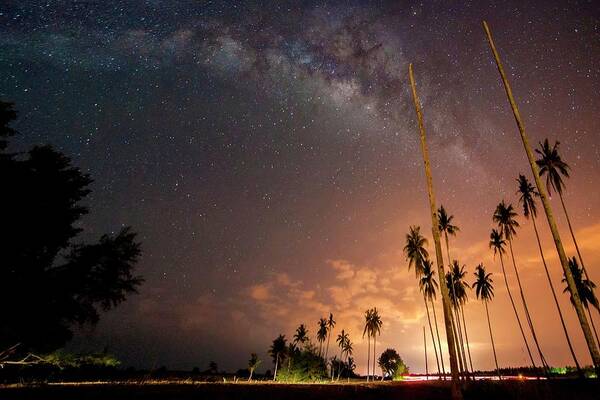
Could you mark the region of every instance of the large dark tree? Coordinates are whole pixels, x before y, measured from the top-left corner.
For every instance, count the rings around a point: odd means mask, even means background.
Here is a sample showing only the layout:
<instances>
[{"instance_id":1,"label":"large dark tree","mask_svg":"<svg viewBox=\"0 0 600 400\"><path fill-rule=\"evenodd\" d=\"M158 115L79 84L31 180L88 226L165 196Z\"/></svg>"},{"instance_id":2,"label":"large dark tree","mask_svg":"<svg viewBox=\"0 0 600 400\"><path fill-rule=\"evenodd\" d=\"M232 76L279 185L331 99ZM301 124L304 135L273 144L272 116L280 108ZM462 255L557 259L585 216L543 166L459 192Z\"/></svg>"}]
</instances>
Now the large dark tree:
<instances>
[{"instance_id":1,"label":"large dark tree","mask_svg":"<svg viewBox=\"0 0 600 400\"><path fill-rule=\"evenodd\" d=\"M133 274L133 268L140 255L140 244L135 241L136 234L128 227L113 235L103 235L98 242L91 244L78 243L77 237L82 231L80 220L89 210L81 203L90 192L91 178L72 165L69 158L49 146L37 146L25 153L6 153L6 139L16 133L8 126L17 116L11 104L0 102L0 182L1 186L0 209L2 213L0 249L0 313L2 320L0 327L0 349L19 343L22 350L49 351L64 345L71 338L73 324L96 323L100 313L118 305L141 284L142 278Z\"/></svg>"}]
</instances>

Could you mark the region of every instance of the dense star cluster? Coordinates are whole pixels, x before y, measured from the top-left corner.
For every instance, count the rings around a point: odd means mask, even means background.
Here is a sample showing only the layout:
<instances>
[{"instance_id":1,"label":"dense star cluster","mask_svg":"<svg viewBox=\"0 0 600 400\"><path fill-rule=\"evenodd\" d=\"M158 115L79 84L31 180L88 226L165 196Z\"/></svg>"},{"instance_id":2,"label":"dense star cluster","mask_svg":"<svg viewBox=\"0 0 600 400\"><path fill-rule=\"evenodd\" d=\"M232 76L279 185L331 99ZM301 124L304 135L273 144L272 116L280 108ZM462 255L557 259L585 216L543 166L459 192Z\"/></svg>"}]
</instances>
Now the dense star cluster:
<instances>
[{"instance_id":1,"label":"dense star cluster","mask_svg":"<svg viewBox=\"0 0 600 400\"><path fill-rule=\"evenodd\" d=\"M394 346L414 371L422 369L421 332L425 314L412 273L408 273L402 247L409 225L420 225L425 235L431 231L416 124L408 86L408 62L413 63L424 112L438 199L461 226L452 251L469 270L469 281L477 264L483 262L490 273L500 269L487 245L494 208L501 199L517 204L517 175L529 172L516 127L480 24L484 18L490 23L533 144L547 138L560 141L563 158L570 164L572 177L566 182L565 195L589 265L600 263L600 199L595 189L600 181L600 9L596 1L479 1L449 6L445 1L142 1L10 1L0 4L0 99L13 102L20 115L13 127L22 133L10 145L14 152L45 142L64 152L94 180L85 229L92 236L131 225L140 233L143 255L137 270L147 279L138 296L105 316L94 330L82 327L70 346L92 350L108 346L128 364L139 366L164 365L174 368L205 367L210 359L231 370L243 367L251 351L265 359L268 345L279 332L289 335L302 322L314 337L318 319L332 311L354 340L359 373L366 363L366 341L360 339L362 311L377 306L384 320L381 349ZM546 287L535 283L543 276L529 222L522 218L516 250L532 312L550 363L562 365L570 360ZM498 284L493 309L503 365L527 364L516 334L505 290ZM474 301L464 310L471 319L473 361L483 368L491 368L482 306ZM566 294L560 297L581 358L589 357ZM549 260L556 286L562 288L560 266L556 258ZM546 225L541 232L545 247L552 250ZM591 279L600 282L600 273L591 268Z\"/></svg>"}]
</instances>

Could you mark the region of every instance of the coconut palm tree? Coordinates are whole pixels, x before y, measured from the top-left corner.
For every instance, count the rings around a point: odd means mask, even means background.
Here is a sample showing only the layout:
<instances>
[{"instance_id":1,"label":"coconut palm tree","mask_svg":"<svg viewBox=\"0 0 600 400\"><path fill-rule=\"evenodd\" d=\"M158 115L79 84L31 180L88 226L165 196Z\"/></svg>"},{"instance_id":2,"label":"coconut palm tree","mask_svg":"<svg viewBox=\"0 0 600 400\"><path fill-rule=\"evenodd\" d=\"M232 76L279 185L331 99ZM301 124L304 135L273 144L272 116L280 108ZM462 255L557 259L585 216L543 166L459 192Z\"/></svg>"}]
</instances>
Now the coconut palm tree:
<instances>
[{"instance_id":1,"label":"coconut palm tree","mask_svg":"<svg viewBox=\"0 0 600 400\"><path fill-rule=\"evenodd\" d=\"M450 268L452 269L446 273L446 283L450 295L450 299L453 307L454 323L455 324L454 328L457 333L457 348L459 356L459 362L462 363L462 370L467 380L469 378L469 374L464 346L459 309L460 301L460 289L455 279L454 268ZM458 265L458 261L454 260L453 265Z\"/></svg>"},{"instance_id":2,"label":"coconut palm tree","mask_svg":"<svg viewBox=\"0 0 600 400\"><path fill-rule=\"evenodd\" d=\"M363 333L363 339L366 333L368 341L368 343L367 369L367 382L369 381L370 375L370 353L371 347L370 343L372 322L373 315L373 309L369 309L365 311L365 321Z\"/></svg>"},{"instance_id":3,"label":"coconut palm tree","mask_svg":"<svg viewBox=\"0 0 600 400\"><path fill-rule=\"evenodd\" d=\"M517 195L519 195L519 201L523 208L523 214L526 219L531 219L539 250L545 272L553 297L567 342L568 346L577 369L581 374L581 369L573 348L570 338L557 297L556 292L549 273L538 231L536 222L537 214L537 209L536 198L538 198L539 194L532 184L527 179L524 175L520 174L517 180L518 184L518 188Z\"/></svg>"},{"instance_id":4,"label":"coconut palm tree","mask_svg":"<svg viewBox=\"0 0 600 400\"><path fill-rule=\"evenodd\" d=\"M539 169L540 177L546 175L546 185L549 195L551 195L551 189L558 193L561 203L576 250L583 271L587 279L589 279L581 254L564 201L562 193L565 185L562 177L569 178L569 172L570 168L568 164L563 161L559 153L559 148L560 142L556 141L552 147L550 146L547 138L542 142L539 143L539 149L534 150L538 154L539 158L536 162Z\"/></svg>"},{"instance_id":5,"label":"coconut palm tree","mask_svg":"<svg viewBox=\"0 0 600 400\"><path fill-rule=\"evenodd\" d=\"M589 303L595 308L600 311L600 305L598 299L593 291L596 287L595 283L588 279L583 279L583 269L579 267L576 257L572 257L569 261L569 266L576 284L577 290L582 303L588 313L597 342L600 343L596 329L589 309ZM571 294L568 285L567 286L562 293L567 292ZM571 295L570 296L571 303L574 304L573 296ZM561 281L566 283L566 277Z\"/></svg>"},{"instance_id":6,"label":"coconut palm tree","mask_svg":"<svg viewBox=\"0 0 600 400\"><path fill-rule=\"evenodd\" d=\"M340 348L340 363L341 365L344 361L344 349L346 345L346 343L349 341L349 337L348 332L347 334L343 328L341 332L337 337L336 342L337 343L339 348ZM339 374L340 376L342 370L338 369L338 375L337 379L339 380Z\"/></svg>"},{"instance_id":7,"label":"coconut palm tree","mask_svg":"<svg viewBox=\"0 0 600 400\"><path fill-rule=\"evenodd\" d=\"M332 335L333 329L335 327L336 321L335 321L332 313L331 312L327 321L327 332L328 330L327 337L327 344L325 354L325 359L327 363L327 361L329 344L331 335Z\"/></svg>"},{"instance_id":8,"label":"coconut palm tree","mask_svg":"<svg viewBox=\"0 0 600 400\"><path fill-rule=\"evenodd\" d=\"M483 21L483 27L507 96L508 101L511 107L528 161L530 165L535 183L538 190L555 246L565 276L569 287L572 293L575 310L591 356L597 375L600 375L600 352L585 314L584 308L579 297L575 283L569 267L568 258L564 249L557 226L548 197L547 190L542 183L538 166L533 154L525 128L523 120L521 116L509 82L505 72L493 39L492 34L487 22ZM415 97L414 81L411 70L411 85L413 88L413 97ZM421 116L419 127L423 130Z\"/></svg>"},{"instance_id":9,"label":"coconut palm tree","mask_svg":"<svg viewBox=\"0 0 600 400\"><path fill-rule=\"evenodd\" d=\"M350 375L354 368L353 369L352 362L353 360L351 356L353 355L353 345L349 338L348 339L343 348L343 353L345 354L346 360L345 365L347 369L348 373L348 383L349 381Z\"/></svg>"},{"instance_id":10,"label":"coconut palm tree","mask_svg":"<svg viewBox=\"0 0 600 400\"><path fill-rule=\"evenodd\" d=\"M327 337L328 331L327 324L327 320L324 318L320 318L318 324L317 336L317 340L319 343L319 356L322 356L322 350L323 344Z\"/></svg>"},{"instance_id":11,"label":"coconut palm tree","mask_svg":"<svg viewBox=\"0 0 600 400\"><path fill-rule=\"evenodd\" d=\"M508 294L518 325L520 331L532 365L535 370L536 365L531 353L531 351L524 332L509 285L503 260L503 256L506 252L505 248L506 242L503 237L502 231L492 229L490 236L489 246L494 252L494 258L498 253L500 260L504 279Z\"/></svg>"},{"instance_id":12,"label":"coconut palm tree","mask_svg":"<svg viewBox=\"0 0 600 400\"><path fill-rule=\"evenodd\" d=\"M442 371L440 368L440 364L439 360L442 356L441 351L441 343L439 349L439 359L438 357L438 352L431 322L427 300L429 300L435 313L435 308L433 303L433 299L435 296L437 286L437 282L435 279L435 273L433 269L432 262L429 260L425 260L423 266L423 274L419 281L419 288L423 294L431 336L437 363L438 373L441 377ZM439 345L439 332L437 337ZM436 322L436 332L437 330L437 320Z\"/></svg>"},{"instance_id":13,"label":"coconut palm tree","mask_svg":"<svg viewBox=\"0 0 600 400\"><path fill-rule=\"evenodd\" d=\"M375 373L374 375L376 363L376 340L377 336L381 334L382 321L380 316L376 307L372 311L371 335L373 338L373 379L375 379Z\"/></svg>"},{"instance_id":14,"label":"coconut palm tree","mask_svg":"<svg viewBox=\"0 0 600 400\"><path fill-rule=\"evenodd\" d=\"M294 337L294 344L302 346L309 340L308 335L308 331L303 323L297 329L295 334Z\"/></svg>"},{"instance_id":15,"label":"coconut palm tree","mask_svg":"<svg viewBox=\"0 0 600 400\"><path fill-rule=\"evenodd\" d=\"M248 380L249 381L253 380L252 379L253 373L256 368L261 364L261 360L258 357L256 353L251 353L251 357L248 363L248 369L250 373Z\"/></svg>"},{"instance_id":16,"label":"coconut palm tree","mask_svg":"<svg viewBox=\"0 0 600 400\"><path fill-rule=\"evenodd\" d=\"M423 286L423 290L428 299L431 304L431 308L433 311L433 320L435 327L435 333L437 337L438 344L440 353L440 362L442 365L442 376L445 381L446 379L446 369L444 365L444 356L442 353L442 342L440 339L440 332L438 328L437 320L437 316L435 310L435 305L433 302L436 296L438 284L435 278L435 273L433 269L433 264L430 260L426 260L428 261L423 270L423 276L421 279ZM423 278L427 278L424 281Z\"/></svg>"},{"instance_id":17,"label":"coconut palm tree","mask_svg":"<svg viewBox=\"0 0 600 400\"><path fill-rule=\"evenodd\" d=\"M476 279L472 286L475 289L476 297L484 303L485 307L488 325L496 369L499 379L502 380L500 373L491 325L488 307L488 302L492 301L494 295L493 288L493 281L491 277L492 273L487 273L483 264L479 264L476 268L475 275Z\"/></svg>"},{"instance_id":18,"label":"coconut palm tree","mask_svg":"<svg viewBox=\"0 0 600 400\"><path fill-rule=\"evenodd\" d=\"M449 236L455 236L460 230L458 226L452 223L454 218L454 215L449 215L443 205L437 210L438 224L440 233L443 233L446 247L448 266L451 270L452 264L449 249ZM456 339L455 343L456 345L456 350L459 356L458 358L459 362L459 371L464 372L466 365L462 367L462 357L464 357L464 353L461 353L461 346L458 339L459 334L456 328L456 324L454 324L454 336ZM453 304L451 310L454 310ZM454 292L453 296L456 297Z\"/></svg>"},{"instance_id":19,"label":"coconut palm tree","mask_svg":"<svg viewBox=\"0 0 600 400\"><path fill-rule=\"evenodd\" d=\"M465 342L467 347L467 354L469 359L469 363L471 370L471 374L474 371L472 361L465 318L464 315L464 306L468 300L467 290L471 287L465 282L466 275L465 266L459 267L459 263L455 260L452 266L452 273L454 282L457 289L455 290L457 298L458 311L460 311L460 315L458 318L460 324L460 316L462 316L463 330L465 338Z\"/></svg>"},{"instance_id":20,"label":"coconut palm tree","mask_svg":"<svg viewBox=\"0 0 600 400\"><path fill-rule=\"evenodd\" d=\"M428 259L428 253L426 249L427 239L421 235L419 226L410 226L408 235L406 233L406 243L403 250L407 260L409 261L408 268L409 269L414 266L416 278L419 278L423 273L423 264L426 259Z\"/></svg>"},{"instance_id":21,"label":"coconut palm tree","mask_svg":"<svg viewBox=\"0 0 600 400\"><path fill-rule=\"evenodd\" d=\"M547 374L548 372L548 365L542 352L528 307L520 279L520 277L516 263L512 243L512 239L516 234L516 228L520 226L516 219L517 214L514 210L512 204L506 204L503 199L498 205L493 215L493 221L497 223L504 236L508 241L512 262L517 280L521 299L524 307L526 317L530 330L544 369Z\"/></svg>"},{"instance_id":22,"label":"coconut palm tree","mask_svg":"<svg viewBox=\"0 0 600 400\"><path fill-rule=\"evenodd\" d=\"M274 382L276 380L279 362L285 354L287 347L287 342L285 336L281 334L275 339L274 339L272 344L269 350L269 354L273 359L275 365L273 378Z\"/></svg>"}]
</instances>

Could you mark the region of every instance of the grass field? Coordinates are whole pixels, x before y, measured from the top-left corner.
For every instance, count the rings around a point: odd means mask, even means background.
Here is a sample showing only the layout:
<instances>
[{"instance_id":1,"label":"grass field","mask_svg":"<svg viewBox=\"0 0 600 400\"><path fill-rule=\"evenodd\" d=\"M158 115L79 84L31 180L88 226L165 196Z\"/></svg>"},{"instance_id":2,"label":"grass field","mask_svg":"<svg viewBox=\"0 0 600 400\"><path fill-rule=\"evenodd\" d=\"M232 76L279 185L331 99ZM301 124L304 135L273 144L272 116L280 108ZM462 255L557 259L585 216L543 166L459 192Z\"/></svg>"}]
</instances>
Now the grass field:
<instances>
[{"instance_id":1,"label":"grass field","mask_svg":"<svg viewBox=\"0 0 600 400\"><path fill-rule=\"evenodd\" d=\"M147 400L236 399L294 400L298 399L382 399L450 399L450 388L445 382L428 382L394 382L330 384L280 384L260 382L248 383L155 382L143 384L135 383L90 383L35 385L16 385L0 387L0 400L18 399L71 400L79 399L92 400L132 400L143 399ZM513 399L534 400L541 399L598 400L600 393L600 383L595 380L577 380L566 379L547 381L483 381L473 382L463 386L464 399Z\"/></svg>"}]
</instances>

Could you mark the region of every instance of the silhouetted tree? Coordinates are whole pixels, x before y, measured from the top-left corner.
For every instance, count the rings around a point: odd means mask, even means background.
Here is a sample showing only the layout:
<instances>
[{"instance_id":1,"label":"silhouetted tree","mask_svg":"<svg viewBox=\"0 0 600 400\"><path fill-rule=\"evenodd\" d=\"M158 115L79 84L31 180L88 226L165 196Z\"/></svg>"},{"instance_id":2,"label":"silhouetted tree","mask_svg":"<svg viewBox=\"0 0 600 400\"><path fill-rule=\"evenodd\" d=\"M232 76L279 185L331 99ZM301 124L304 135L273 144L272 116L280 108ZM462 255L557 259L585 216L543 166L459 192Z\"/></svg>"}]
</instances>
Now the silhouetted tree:
<instances>
[{"instance_id":1,"label":"silhouetted tree","mask_svg":"<svg viewBox=\"0 0 600 400\"><path fill-rule=\"evenodd\" d=\"M395 349L388 348L381 354L378 360L378 364L382 371L382 377L386 376L392 378L392 379L397 378L404 374L408 373L408 369L400 356Z\"/></svg>"},{"instance_id":2,"label":"silhouetted tree","mask_svg":"<svg viewBox=\"0 0 600 400\"><path fill-rule=\"evenodd\" d=\"M248 381L252 381L253 374L256 368L260 365L261 361L258 357L256 353L251 353L251 357L248 362L248 370L250 373L248 380Z\"/></svg>"},{"instance_id":3,"label":"silhouetted tree","mask_svg":"<svg viewBox=\"0 0 600 400\"><path fill-rule=\"evenodd\" d=\"M483 264L479 264L476 268L475 275L476 279L472 286L476 292L476 297L480 299L484 303L485 307L488 325L493 353L497 372L499 379L501 379L500 370L498 364L490 319L489 315L488 304L493 298L494 294L493 281L491 277L492 273L487 273Z\"/></svg>"},{"instance_id":4,"label":"silhouetted tree","mask_svg":"<svg viewBox=\"0 0 600 400\"><path fill-rule=\"evenodd\" d=\"M304 345L309 339L308 335L308 331L303 323L297 329L295 334L294 337L294 343L297 345Z\"/></svg>"},{"instance_id":5,"label":"silhouetted tree","mask_svg":"<svg viewBox=\"0 0 600 400\"><path fill-rule=\"evenodd\" d=\"M72 337L72 324L96 323L101 313L118 305L143 282L142 278L133 274L133 269L140 255L140 246L133 231L127 227L115 234L101 236L98 242L91 244L76 243L77 237L82 231L80 220L88 211L82 202L90 192L91 177L72 165L69 158L49 146L35 146L26 153L17 154L5 153L6 139L16 133L7 125L17 116L10 104L0 102L0 179L1 185L0 208L3 213L1 228L0 293L0 349L21 342L23 351L49 351L58 348Z\"/></svg>"},{"instance_id":6,"label":"silhouetted tree","mask_svg":"<svg viewBox=\"0 0 600 400\"><path fill-rule=\"evenodd\" d=\"M273 380L276 380L279 363L285 355L287 347L285 335L280 334L276 339L274 339L272 344L269 350L269 354L272 358L275 366L274 371Z\"/></svg>"},{"instance_id":7,"label":"silhouetted tree","mask_svg":"<svg viewBox=\"0 0 600 400\"><path fill-rule=\"evenodd\" d=\"M317 336L317 340L319 343L319 353L320 357L322 355L323 345L324 341L327 339L328 331L328 321L324 318L320 318L318 324Z\"/></svg>"},{"instance_id":8,"label":"silhouetted tree","mask_svg":"<svg viewBox=\"0 0 600 400\"><path fill-rule=\"evenodd\" d=\"M588 279L584 279L583 275L584 271L579 266L576 258L572 257L569 261L569 266L575 282L582 305L584 306L588 313L593 331L597 342L600 343L596 329L589 308L590 303L596 310L600 310L600 306L599 301L594 292L596 286L594 282ZM567 285L562 293L569 293L571 302L574 305L573 297ZM561 279L563 283L567 283L566 278Z\"/></svg>"}]
</instances>

